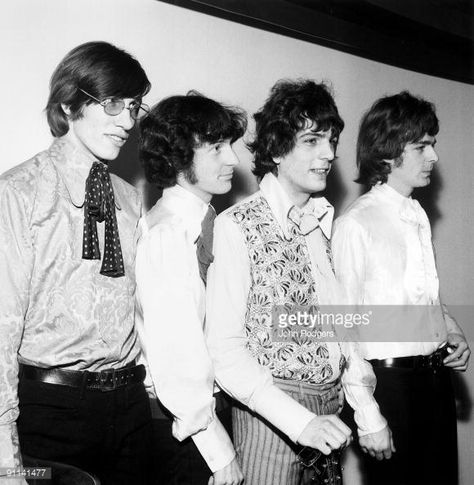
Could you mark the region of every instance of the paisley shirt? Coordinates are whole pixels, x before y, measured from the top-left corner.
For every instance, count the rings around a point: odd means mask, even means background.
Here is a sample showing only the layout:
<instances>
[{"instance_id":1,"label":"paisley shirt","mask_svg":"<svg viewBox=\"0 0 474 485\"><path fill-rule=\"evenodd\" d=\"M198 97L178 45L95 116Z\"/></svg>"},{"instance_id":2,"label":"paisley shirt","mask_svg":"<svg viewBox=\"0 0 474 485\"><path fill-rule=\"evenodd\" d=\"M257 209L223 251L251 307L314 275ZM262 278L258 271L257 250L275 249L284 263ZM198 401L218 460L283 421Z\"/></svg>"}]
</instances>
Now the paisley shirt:
<instances>
[{"instance_id":1,"label":"paisley shirt","mask_svg":"<svg viewBox=\"0 0 474 485\"><path fill-rule=\"evenodd\" d=\"M18 415L17 380L19 362L47 368L56 367L94 371L122 367L135 358L140 350L134 326L134 305L135 283L134 270L136 230L141 210L140 197L136 190L117 176L111 175L116 200L118 225L126 275L117 279L100 275L101 260L82 260L83 209L85 181L94 160L80 152L69 142L61 138L55 140L50 148L0 176L0 387L0 466L13 465L15 421ZM99 245L103 255L103 223L98 225Z\"/></svg>"},{"instance_id":2,"label":"paisley shirt","mask_svg":"<svg viewBox=\"0 0 474 485\"><path fill-rule=\"evenodd\" d=\"M288 220L288 232L286 236L275 219L265 198L261 196L237 206L228 214L240 226L244 234L248 250L252 283L248 296L245 326L249 350L259 363L270 368L274 377L285 379L299 380L316 384L327 383L339 377L344 360L338 344L333 342L319 342L315 339L300 337L280 341L272 339L272 310L276 305L287 308L304 307L318 307L317 289L311 270L311 262L306 241L292 222ZM328 252L328 239L320 234Z\"/></svg>"}]
</instances>

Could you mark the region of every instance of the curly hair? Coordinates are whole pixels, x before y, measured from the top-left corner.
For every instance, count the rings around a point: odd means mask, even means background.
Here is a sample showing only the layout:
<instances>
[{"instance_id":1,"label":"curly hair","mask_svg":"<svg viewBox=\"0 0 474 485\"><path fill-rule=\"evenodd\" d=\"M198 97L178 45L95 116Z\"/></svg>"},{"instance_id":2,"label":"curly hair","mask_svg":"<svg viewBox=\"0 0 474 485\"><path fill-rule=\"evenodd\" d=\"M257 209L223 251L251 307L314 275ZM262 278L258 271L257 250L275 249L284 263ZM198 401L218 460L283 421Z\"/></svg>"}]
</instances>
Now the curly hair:
<instances>
[{"instance_id":1,"label":"curly hair","mask_svg":"<svg viewBox=\"0 0 474 485\"><path fill-rule=\"evenodd\" d=\"M247 146L254 155L254 165L253 172L258 178L262 178L267 172L278 173L278 167L273 159L287 155L295 146L297 133L306 127L308 122L315 123L318 130L326 131L332 129L332 138L336 140L344 127L344 123L339 114L329 87L325 84L306 79L297 80L280 80L272 87L270 94L261 110L254 114L256 125L255 137Z\"/></svg>"},{"instance_id":2,"label":"curly hair","mask_svg":"<svg viewBox=\"0 0 474 485\"><path fill-rule=\"evenodd\" d=\"M231 140L232 143L244 135L247 125L246 113L241 108L226 106L204 96L194 91L190 91L186 96L178 95L165 98L153 107L150 112L140 123L139 155L148 181L162 188L170 187L176 184L178 174L182 172L189 172L192 168L194 149L205 143L216 143L222 140Z\"/></svg>"},{"instance_id":3,"label":"curly hair","mask_svg":"<svg viewBox=\"0 0 474 485\"><path fill-rule=\"evenodd\" d=\"M69 130L68 118L61 105L69 105L72 120L79 119L82 115L82 107L95 102L79 89L83 89L98 99L109 97L134 98L140 99L147 94L151 85L141 65L135 58L125 51L103 41L93 41L79 45L68 53L55 69L50 81L50 93L46 108L47 119L52 134L56 137L64 136Z\"/></svg>"},{"instance_id":4,"label":"curly hair","mask_svg":"<svg viewBox=\"0 0 474 485\"><path fill-rule=\"evenodd\" d=\"M372 186L379 182L386 183L388 175L391 171L391 166L385 160L395 160L395 166L400 166L401 162L400 158L406 145L417 141L427 134L434 137L439 131L439 124L433 104L419 97L413 96L407 90L398 94L383 97L376 101L373 105L364 115L361 121L357 144L357 165L360 172L355 182Z\"/></svg>"}]
</instances>

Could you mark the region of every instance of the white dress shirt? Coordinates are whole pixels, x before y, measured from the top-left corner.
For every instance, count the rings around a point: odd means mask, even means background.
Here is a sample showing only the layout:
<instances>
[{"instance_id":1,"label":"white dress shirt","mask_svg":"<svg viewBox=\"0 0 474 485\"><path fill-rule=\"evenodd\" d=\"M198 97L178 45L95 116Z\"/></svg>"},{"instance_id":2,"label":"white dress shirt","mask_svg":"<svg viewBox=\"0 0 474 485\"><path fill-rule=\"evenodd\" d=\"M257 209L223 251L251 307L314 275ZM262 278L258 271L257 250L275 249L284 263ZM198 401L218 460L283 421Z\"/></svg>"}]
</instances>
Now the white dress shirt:
<instances>
[{"instance_id":1,"label":"white dress shirt","mask_svg":"<svg viewBox=\"0 0 474 485\"><path fill-rule=\"evenodd\" d=\"M250 265L247 246L242 231L229 215L232 207L216 218L214 237L214 261L209 268L207 293L206 336L219 386L235 398L270 422L296 442L303 431L315 415L275 385L270 370L258 363L247 348L247 339L244 326L248 295L251 285ZM373 397L375 378L369 365L351 347L343 351L349 363L342 379L348 401L355 410L360 434L375 432L384 428L386 424ZM329 210L321 220L319 227L305 237L311 259L311 270L318 292L318 299L322 306L340 301L333 299L340 291L328 258L322 231L330 237L333 209L324 198L314 198L316 211L323 205L329 206ZM263 194L282 230L287 233L288 214L293 204L275 176L267 173L260 183L260 191L247 199L249 201ZM335 357L331 362L335 380L340 374L338 366L340 354L339 344L328 342L328 346L339 347L332 352Z\"/></svg>"},{"instance_id":2,"label":"white dress shirt","mask_svg":"<svg viewBox=\"0 0 474 485\"><path fill-rule=\"evenodd\" d=\"M425 212L416 200L402 195L387 184L376 184L369 192L358 198L336 222L332 245L336 274L343 286L349 303L360 305L402 305L439 306L439 285L432 244L430 224ZM417 355L429 355L446 340L448 331L455 330L457 326L444 309L444 320L441 327L432 319L423 320L423 333L429 341L361 342L360 349L366 359L377 359Z\"/></svg>"},{"instance_id":3,"label":"white dress shirt","mask_svg":"<svg viewBox=\"0 0 474 485\"><path fill-rule=\"evenodd\" d=\"M203 328L205 316L205 287L200 277L196 251L196 241L201 231L201 223L209 206L196 196L178 185L163 190L163 196L140 222L142 233L138 243L136 266L138 308L137 325L144 352L157 396L166 408L174 415L173 434L180 441L191 436L213 473L233 461L235 453L230 439L215 413L214 384L214 372L204 339Z\"/></svg>"}]
</instances>

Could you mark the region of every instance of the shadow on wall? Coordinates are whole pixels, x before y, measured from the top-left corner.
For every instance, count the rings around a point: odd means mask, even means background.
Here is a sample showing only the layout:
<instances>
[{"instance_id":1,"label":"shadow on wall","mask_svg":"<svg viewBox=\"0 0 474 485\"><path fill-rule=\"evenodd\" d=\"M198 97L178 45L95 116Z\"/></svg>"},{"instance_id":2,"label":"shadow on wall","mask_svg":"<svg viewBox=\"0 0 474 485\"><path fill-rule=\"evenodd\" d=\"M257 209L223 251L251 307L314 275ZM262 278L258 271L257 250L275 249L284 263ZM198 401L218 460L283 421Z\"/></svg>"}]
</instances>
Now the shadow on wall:
<instances>
[{"instance_id":1,"label":"shadow on wall","mask_svg":"<svg viewBox=\"0 0 474 485\"><path fill-rule=\"evenodd\" d=\"M431 182L429 186L424 188L415 189L414 194L414 198L418 200L422 207L424 208L431 223L432 232L435 233L435 227L439 220L442 219L442 213L438 207L438 201L443 185L438 170L435 169L432 173L431 178Z\"/></svg>"},{"instance_id":2,"label":"shadow on wall","mask_svg":"<svg viewBox=\"0 0 474 485\"><path fill-rule=\"evenodd\" d=\"M162 190L146 182L144 172L138 156L138 130L135 126L130 132L129 139L122 149L117 159L111 165L111 171L139 189L143 194L144 211L149 210L161 196Z\"/></svg>"},{"instance_id":3,"label":"shadow on wall","mask_svg":"<svg viewBox=\"0 0 474 485\"><path fill-rule=\"evenodd\" d=\"M427 187L415 189L414 196L425 210L430 221L433 234L435 233L437 223L442 219L443 215L439 208L438 204L439 196L443 187L443 183L438 171L436 169L432 172L430 185ZM456 403L457 419L462 422L470 422L473 402L469 392L469 388L466 382L466 373L452 372L452 379Z\"/></svg>"},{"instance_id":4,"label":"shadow on wall","mask_svg":"<svg viewBox=\"0 0 474 485\"><path fill-rule=\"evenodd\" d=\"M330 174L327 180L327 184L326 189L324 193L325 198L334 206L335 210L335 217L340 216L340 211L343 203L347 195L347 190L344 185L342 179L340 172L339 164L333 164Z\"/></svg>"},{"instance_id":5,"label":"shadow on wall","mask_svg":"<svg viewBox=\"0 0 474 485\"><path fill-rule=\"evenodd\" d=\"M452 378L456 403L456 411L458 420L462 422L468 422L471 420L472 406L472 399L469 392L469 388L466 382L466 375L458 372L452 372Z\"/></svg>"},{"instance_id":6,"label":"shadow on wall","mask_svg":"<svg viewBox=\"0 0 474 485\"><path fill-rule=\"evenodd\" d=\"M135 126L129 133L129 138L127 142L121 150L119 155L116 160L115 159L111 165L111 171L133 185L143 176L143 170L138 158L138 131Z\"/></svg>"},{"instance_id":7,"label":"shadow on wall","mask_svg":"<svg viewBox=\"0 0 474 485\"><path fill-rule=\"evenodd\" d=\"M254 190L249 190L249 185L248 181L250 176L254 180L254 174L245 174L240 171L235 170L232 182L232 187L231 191L225 194L214 196L212 200L212 204L218 214L234 204L243 198L251 194Z\"/></svg>"}]
</instances>

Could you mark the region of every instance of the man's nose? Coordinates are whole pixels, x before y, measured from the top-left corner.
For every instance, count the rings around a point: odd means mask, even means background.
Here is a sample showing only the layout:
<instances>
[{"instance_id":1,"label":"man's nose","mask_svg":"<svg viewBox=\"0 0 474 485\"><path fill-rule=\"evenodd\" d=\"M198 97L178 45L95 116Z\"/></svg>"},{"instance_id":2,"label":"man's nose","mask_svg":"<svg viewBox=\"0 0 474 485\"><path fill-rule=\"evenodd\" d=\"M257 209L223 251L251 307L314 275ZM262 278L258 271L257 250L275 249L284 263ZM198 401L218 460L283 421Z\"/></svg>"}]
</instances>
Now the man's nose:
<instances>
[{"instance_id":1,"label":"man's nose","mask_svg":"<svg viewBox=\"0 0 474 485\"><path fill-rule=\"evenodd\" d=\"M117 115L116 115L115 119L116 125L121 127L126 131L128 131L133 128L133 127L135 123L135 119L131 116L131 112L129 108L124 108L122 112Z\"/></svg>"},{"instance_id":2,"label":"man's nose","mask_svg":"<svg viewBox=\"0 0 474 485\"><path fill-rule=\"evenodd\" d=\"M426 149L428 150L427 153L428 160L433 163L436 163L439 159L438 155L434 147L432 146Z\"/></svg>"},{"instance_id":3,"label":"man's nose","mask_svg":"<svg viewBox=\"0 0 474 485\"><path fill-rule=\"evenodd\" d=\"M330 140L328 138L324 138L321 142L321 147L320 158L328 161L332 161L334 159L335 155L334 151L334 147Z\"/></svg>"},{"instance_id":4,"label":"man's nose","mask_svg":"<svg viewBox=\"0 0 474 485\"><path fill-rule=\"evenodd\" d=\"M226 155L226 164L231 166L235 166L239 164L241 162L240 161L233 148L231 147L229 147L229 149Z\"/></svg>"}]
</instances>

